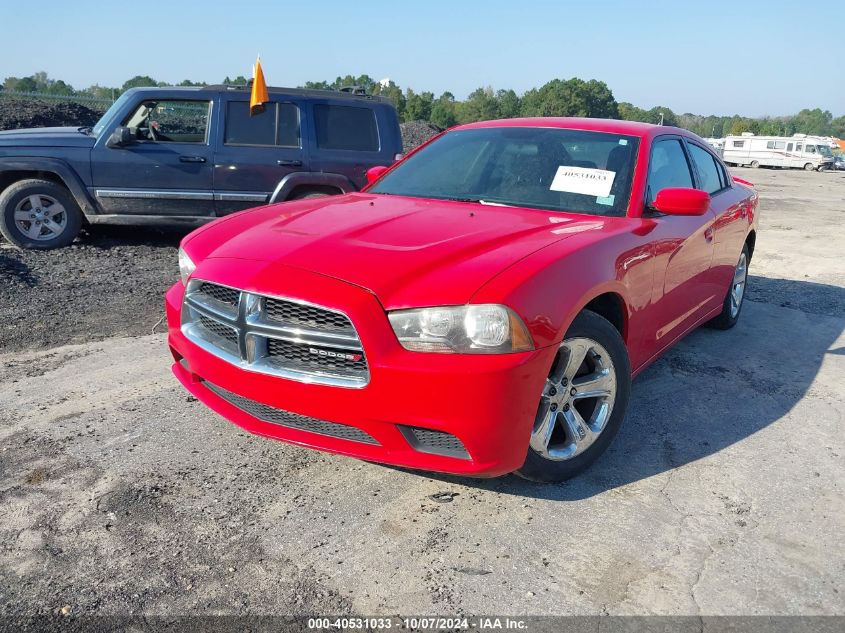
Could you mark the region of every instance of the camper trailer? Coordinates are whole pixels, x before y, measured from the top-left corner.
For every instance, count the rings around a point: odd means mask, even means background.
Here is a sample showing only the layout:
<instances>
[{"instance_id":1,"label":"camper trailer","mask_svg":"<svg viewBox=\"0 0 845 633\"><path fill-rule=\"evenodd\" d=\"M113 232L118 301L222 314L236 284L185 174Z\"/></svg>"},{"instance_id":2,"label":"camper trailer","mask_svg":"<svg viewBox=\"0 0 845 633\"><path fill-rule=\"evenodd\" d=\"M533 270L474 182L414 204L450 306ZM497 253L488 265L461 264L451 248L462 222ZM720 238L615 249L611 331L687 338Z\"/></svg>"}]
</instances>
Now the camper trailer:
<instances>
[{"instance_id":1,"label":"camper trailer","mask_svg":"<svg viewBox=\"0 0 845 633\"><path fill-rule=\"evenodd\" d=\"M727 136L724 143L723 158L727 164L732 165L757 167L766 166L788 168L799 168L819 171L832 168L833 158L829 140L819 137L797 134L792 137L758 136L751 134L744 134L740 136Z\"/></svg>"}]
</instances>

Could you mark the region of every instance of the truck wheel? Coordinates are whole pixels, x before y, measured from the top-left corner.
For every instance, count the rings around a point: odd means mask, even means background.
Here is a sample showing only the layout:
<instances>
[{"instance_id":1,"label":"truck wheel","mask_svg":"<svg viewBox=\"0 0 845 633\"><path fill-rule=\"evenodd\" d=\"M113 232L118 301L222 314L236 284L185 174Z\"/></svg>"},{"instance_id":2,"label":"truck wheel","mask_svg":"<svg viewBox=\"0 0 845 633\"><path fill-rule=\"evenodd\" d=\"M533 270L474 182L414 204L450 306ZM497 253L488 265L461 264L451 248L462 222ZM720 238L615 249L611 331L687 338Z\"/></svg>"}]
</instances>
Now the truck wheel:
<instances>
[{"instance_id":1,"label":"truck wheel","mask_svg":"<svg viewBox=\"0 0 845 633\"><path fill-rule=\"evenodd\" d=\"M750 163L750 167L756 169L760 167L760 163L759 162L755 160Z\"/></svg>"},{"instance_id":2,"label":"truck wheel","mask_svg":"<svg viewBox=\"0 0 845 633\"><path fill-rule=\"evenodd\" d=\"M328 197L330 194L324 192L314 191L305 191L291 196L290 200L297 200L317 198Z\"/></svg>"},{"instance_id":3,"label":"truck wheel","mask_svg":"<svg viewBox=\"0 0 845 633\"><path fill-rule=\"evenodd\" d=\"M74 198L66 188L51 181L30 179L17 182L5 189L0 196L0 233L10 242L21 248L32 249L51 249L69 245L79 233L82 225L82 213Z\"/></svg>"},{"instance_id":4,"label":"truck wheel","mask_svg":"<svg viewBox=\"0 0 845 633\"><path fill-rule=\"evenodd\" d=\"M541 395L525 462L516 474L531 481L560 482L575 476L595 461L607 448L622 424L626 412L631 386L630 364L624 341L615 327L608 321L594 312L586 310L577 316L564 337Z\"/></svg>"},{"instance_id":5,"label":"truck wheel","mask_svg":"<svg viewBox=\"0 0 845 633\"><path fill-rule=\"evenodd\" d=\"M804 170L807 171L813 171L815 168L813 164L811 163L806 163L804 166Z\"/></svg>"}]
</instances>

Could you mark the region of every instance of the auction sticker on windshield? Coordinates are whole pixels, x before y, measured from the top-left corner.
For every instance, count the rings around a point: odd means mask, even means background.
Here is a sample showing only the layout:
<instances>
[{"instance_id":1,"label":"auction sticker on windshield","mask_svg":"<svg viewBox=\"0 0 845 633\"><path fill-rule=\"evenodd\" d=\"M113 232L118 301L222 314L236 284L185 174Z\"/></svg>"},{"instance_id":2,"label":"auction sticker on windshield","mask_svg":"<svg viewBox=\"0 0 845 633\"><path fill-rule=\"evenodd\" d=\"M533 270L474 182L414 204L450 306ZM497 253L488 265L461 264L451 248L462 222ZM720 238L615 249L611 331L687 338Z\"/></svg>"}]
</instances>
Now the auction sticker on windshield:
<instances>
[{"instance_id":1,"label":"auction sticker on windshield","mask_svg":"<svg viewBox=\"0 0 845 633\"><path fill-rule=\"evenodd\" d=\"M560 166L550 186L550 190L555 191L601 197L603 198L609 196L616 172L598 169L573 166Z\"/></svg>"}]
</instances>

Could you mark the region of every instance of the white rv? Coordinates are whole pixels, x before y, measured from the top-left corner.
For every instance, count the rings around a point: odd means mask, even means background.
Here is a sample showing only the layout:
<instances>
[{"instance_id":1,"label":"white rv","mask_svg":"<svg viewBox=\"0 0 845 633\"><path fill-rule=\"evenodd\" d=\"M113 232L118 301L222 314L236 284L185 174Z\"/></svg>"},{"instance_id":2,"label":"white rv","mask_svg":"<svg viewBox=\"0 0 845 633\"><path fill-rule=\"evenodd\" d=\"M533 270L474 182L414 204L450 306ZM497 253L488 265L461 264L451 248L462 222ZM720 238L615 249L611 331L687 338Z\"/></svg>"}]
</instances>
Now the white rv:
<instances>
[{"instance_id":1,"label":"white rv","mask_svg":"<svg viewBox=\"0 0 845 633\"><path fill-rule=\"evenodd\" d=\"M728 164L742 166L749 165L754 168L764 166L791 168L802 168L806 170L819 170L832 168L833 158L829 140L818 137L797 134L792 137L758 136L747 133L740 136L727 136L724 143L723 160Z\"/></svg>"}]
</instances>

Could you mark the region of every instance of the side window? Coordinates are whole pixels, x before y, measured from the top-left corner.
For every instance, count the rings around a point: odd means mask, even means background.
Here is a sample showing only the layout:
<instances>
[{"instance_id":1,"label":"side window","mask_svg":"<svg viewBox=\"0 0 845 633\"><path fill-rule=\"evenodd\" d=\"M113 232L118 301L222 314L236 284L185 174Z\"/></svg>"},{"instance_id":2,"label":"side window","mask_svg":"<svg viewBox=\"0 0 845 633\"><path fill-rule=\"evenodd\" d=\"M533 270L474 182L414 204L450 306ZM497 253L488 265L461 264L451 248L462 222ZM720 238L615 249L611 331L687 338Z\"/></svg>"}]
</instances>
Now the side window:
<instances>
[{"instance_id":1,"label":"side window","mask_svg":"<svg viewBox=\"0 0 845 633\"><path fill-rule=\"evenodd\" d=\"M300 147L299 107L290 103L271 103L266 105L263 113L251 116L249 112L249 103L245 101L232 101L227 104L224 143L230 145Z\"/></svg>"},{"instance_id":2,"label":"side window","mask_svg":"<svg viewBox=\"0 0 845 633\"><path fill-rule=\"evenodd\" d=\"M379 151L379 146L378 132L374 110L367 108L318 104L314 106L317 146L322 149L368 151Z\"/></svg>"},{"instance_id":3,"label":"side window","mask_svg":"<svg viewBox=\"0 0 845 633\"><path fill-rule=\"evenodd\" d=\"M733 140L733 147L740 148L744 146L744 141L739 141L735 140L734 142Z\"/></svg>"},{"instance_id":4,"label":"side window","mask_svg":"<svg viewBox=\"0 0 845 633\"><path fill-rule=\"evenodd\" d=\"M138 140L154 142L199 143L206 143L209 117L210 102L195 100L148 100L141 103L131 115L124 120L122 124L130 128Z\"/></svg>"},{"instance_id":5,"label":"side window","mask_svg":"<svg viewBox=\"0 0 845 633\"><path fill-rule=\"evenodd\" d=\"M720 191L723 187L722 181L719 174L719 170L715 160L710 153L697 145L690 143L688 145L692 159L695 165L701 181L699 188L707 193L712 194Z\"/></svg>"},{"instance_id":6,"label":"side window","mask_svg":"<svg viewBox=\"0 0 845 633\"><path fill-rule=\"evenodd\" d=\"M796 151L798 152L802 152L803 150L803 144L800 143L796 145Z\"/></svg>"},{"instance_id":7,"label":"side window","mask_svg":"<svg viewBox=\"0 0 845 633\"><path fill-rule=\"evenodd\" d=\"M783 141L776 141L774 144L774 148L777 149L784 149L785 147L785 142Z\"/></svg>"},{"instance_id":8,"label":"side window","mask_svg":"<svg viewBox=\"0 0 845 633\"><path fill-rule=\"evenodd\" d=\"M793 149L793 143L788 143L787 146L787 151L791 152Z\"/></svg>"},{"instance_id":9,"label":"side window","mask_svg":"<svg viewBox=\"0 0 845 633\"><path fill-rule=\"evenodd\" d=\"M676 139L659 140L653 145L649 167L647 203L652 203L659 191L665 188L676 187L693 187L693 182L688 162L680 140Z\"/></svg>"},{"instance_id":10,"label":"side window","mask_svg":"<svg viewBox=\"0 0 845 633\"><path fill-rule=\"evenodd\" d=\"M806 148L806 152L812 154L816 153L816 147L813 145L807 145Z\"/></svg>"}]
</instances>

